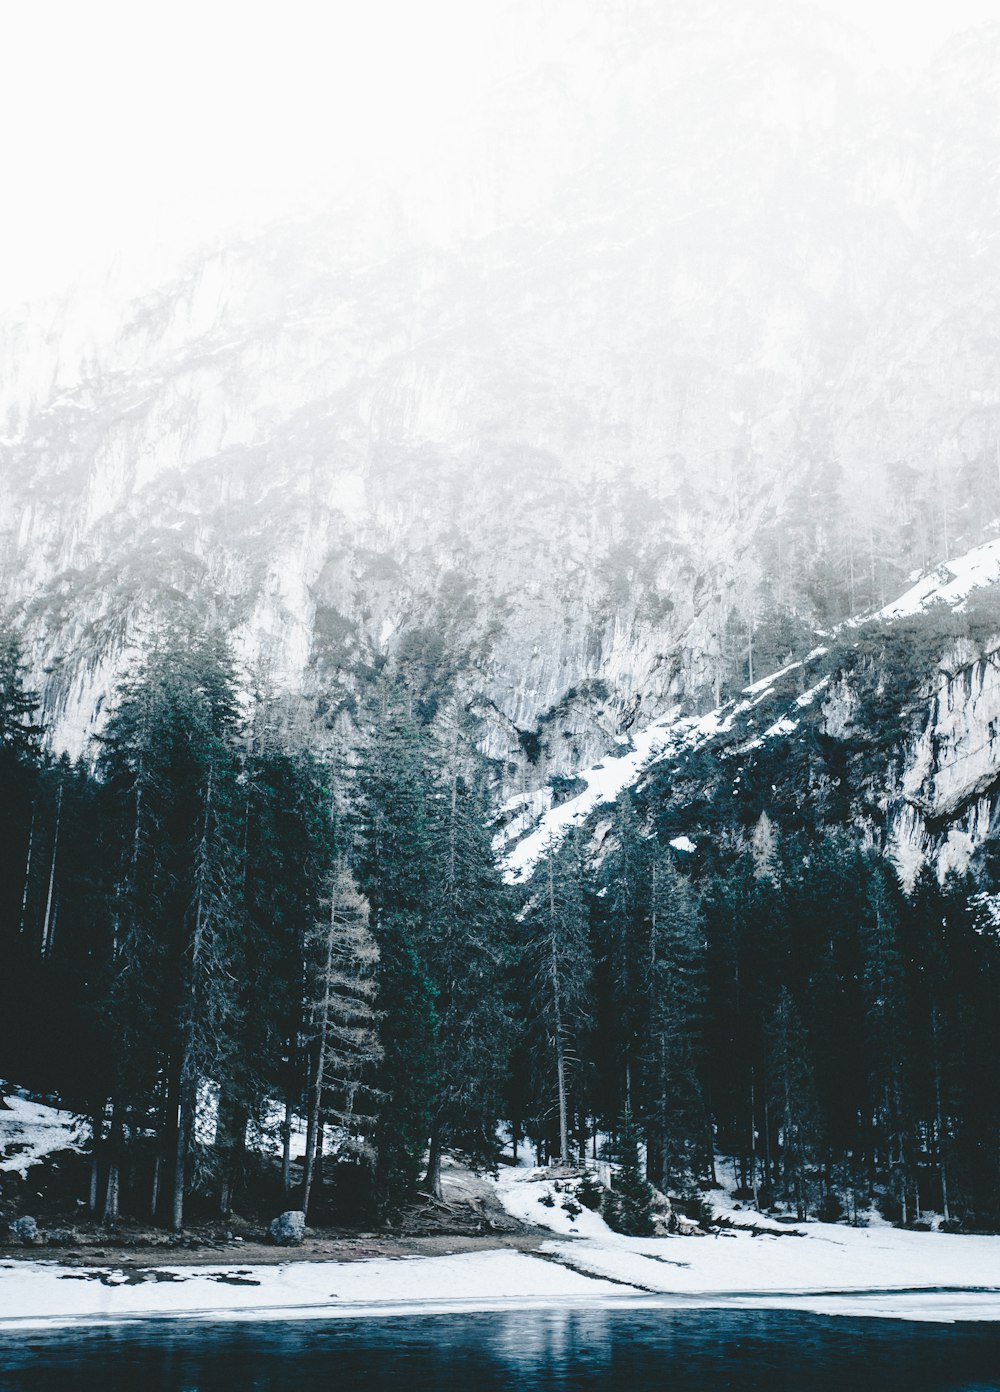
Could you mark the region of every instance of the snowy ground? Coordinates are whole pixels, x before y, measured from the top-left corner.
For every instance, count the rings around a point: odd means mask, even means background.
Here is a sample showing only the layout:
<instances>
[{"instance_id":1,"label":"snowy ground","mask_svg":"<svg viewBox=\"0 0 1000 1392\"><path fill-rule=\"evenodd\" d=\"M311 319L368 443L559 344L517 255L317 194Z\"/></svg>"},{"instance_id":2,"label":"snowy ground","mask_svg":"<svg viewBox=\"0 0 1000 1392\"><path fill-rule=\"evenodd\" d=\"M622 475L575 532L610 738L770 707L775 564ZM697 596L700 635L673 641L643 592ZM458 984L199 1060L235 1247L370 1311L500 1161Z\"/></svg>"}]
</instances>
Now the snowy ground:
<instances>
[{"instance_id":1,"label":"snowy ground","mask_svg":"<svg viewBox=\"0 0 1000 1392\"><path fill-rule=\"evenodd\" d=\"M971 1319L1000 1320L1000 1238L907 1232L884 1224L860 1228L809 1221L789 1225L746 1210L737 1210L723 1195L712 1205L729 1220L748 1229L701 1236L640 1239L622 1237L610 1231L599 1215L586 1211L574 1216L561 1207L563 1197L543 1172L517 1169L500 1176L499 1196L510 1212L524 1221L549 1228L561 1238L542 1245L542 1254L597 1277L625 1283L652 1296L673 1297L673 1303L802 1308L819 1313L863 1314L938 1320ZM545 1194L555 1198L553 1207L541 1202Z\"/></svg>"},{"instance_id":2,"label":"snowy ground","mask_svg":"<svg viewBox=\"0 0 1000 1392\"><path fill-rule=\"evenodd\" d=\"M903 1232L884 1225L858 1229L810 1222L790 1227L745 1211L731 1216L771 1232L727 1231L707 1236L630 1239L612 1233L596 1213L567 1213L554 1179L543 1172L520 1168L502 1173L497 1187L500 1200L512 1215L552 1231L538 1252L491 1250L430 1257L376 1258L349 1262L295 1261L270 1266L239 1265L71 1268L53 1262L13 1259L0 1263L0 1328L86 1324L144 1318L303 1319L593 1304L661 1308L788 1308L820 1313L943 1321L1000 1321L1000 1238Z\"/></svg>"},{"instance_id":3,"label":"snowy ground","mask_svg":"<svg viewBox=\"0 0 1000 1392\"><path fill-rule=\"evenodd\" d=\"M58 1151L79 1148L79 1133L77 1121L72 1114L42 1103L30 1100L17 1089L6 1090L0 1080L0 1096L6 1100L6 1107L0 1107L0 1171L15 1172L26 1178L28 1169Z\"/></svg>"}]
</instances>

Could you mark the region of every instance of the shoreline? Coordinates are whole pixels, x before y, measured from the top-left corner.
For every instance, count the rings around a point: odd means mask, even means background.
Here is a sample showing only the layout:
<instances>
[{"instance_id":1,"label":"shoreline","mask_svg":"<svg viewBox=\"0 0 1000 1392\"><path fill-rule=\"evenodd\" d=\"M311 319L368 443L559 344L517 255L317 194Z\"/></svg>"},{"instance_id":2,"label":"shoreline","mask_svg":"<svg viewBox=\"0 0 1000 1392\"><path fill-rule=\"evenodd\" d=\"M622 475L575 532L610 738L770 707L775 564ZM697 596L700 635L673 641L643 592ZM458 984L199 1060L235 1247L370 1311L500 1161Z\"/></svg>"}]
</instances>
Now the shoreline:
<instances>
[{"instance_id":1,"label":"shoreline","mask_svg":"<svg viewBox=\"0 0 1000 1392\"><path fill-rule=\"evenodd\" d=\"M506 1234L429 1234L409 1236L388 1233L360 1236L338 1234L308 1236L300 1247L280 1247L262 1240L236 1240L214 1243L206 1241L196 1246L174 1245L170 1242L115 1245L115 1237L66 1245L56 1244L33 1247L0 1245L0 1263L54 1263L71 1268L136 1269L217 1267L229 1263L267 1267L293 1263L325 1262L335 1264L372 1260L446 1256L495 1250L536 1251L553 1236L546 1229Z\"/></svg>"},{"instance_id":2,"label":"shoreline","mask_svg":"<svg viewBox=\"0 0 1000 1392\"><path fill-rule=\"evenodd\" d=\"M273 1261L168 1260L152 1264L107 1259L100 1265L26 1256L0 1260L0 1337L28 1329L81 1331L100 1326L359 1319L597 1308L612 1310L782 1310L821 1315L931 1322L1000 1322L1000 1272L991 1244L987 1266L972 1261L961 1281L954 1261L943 1263L942 1279L885 1280L888 1270L875 1260L862 1280L857 1270L820 1280L804 1270L800 1281L786 1280L767 1260L777 1245L748 1236L738 1240L745 1259L716 1267L697 1258L690 1246L736 1252L734 1243L680 1237L669 1244L680 1260L649 1251L650 1242L628 1239L612 1244L539 1240L529 1251L483 1239L478 1251L348 1257L278 1254Z\"/></svg>"}]
</instances>

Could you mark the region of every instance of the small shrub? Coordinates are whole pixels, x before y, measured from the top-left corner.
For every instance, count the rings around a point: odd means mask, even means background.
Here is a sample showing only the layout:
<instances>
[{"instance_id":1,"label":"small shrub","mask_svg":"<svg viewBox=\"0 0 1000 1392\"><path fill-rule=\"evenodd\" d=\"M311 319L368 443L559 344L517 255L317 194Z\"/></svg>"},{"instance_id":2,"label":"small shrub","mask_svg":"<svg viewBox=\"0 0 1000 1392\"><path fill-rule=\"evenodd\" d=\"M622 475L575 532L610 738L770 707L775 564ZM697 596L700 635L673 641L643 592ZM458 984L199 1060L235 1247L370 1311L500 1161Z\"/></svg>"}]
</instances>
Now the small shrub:
<instances>
[{"instance_id":1,"label":"small shrub","mask_svg":"<svg viewBox=\"0 0 1000 1392\"><path fill-rule=\"evenodd\" d=\"M616 1149L619 1167L614 1180L614 1189L606 1194L602 1207L602 1213L610 1228L624 1235L642 1237L653 1235L653 1190L642 1174L639 1162L638 1135L630 1115L626 1113L618 1138Z\"/></svg>"},{"instance_id":2,"label":"small shrub","mask_svg":"<svg viewBox=\"0 0 1000 1392\"><path fill-rule=\"evenodd\" d=\"M898 1199L890 1193L884 1192L874 1194L874 1200L879 1212L886 1221L893 1224L898 1224L902 1218L902 1208Z\"/></svg>"},{"instance_id":3,"label":"small shrub","mask_svg":"<svg viewBox=\"0 0 1000 1392\"><path fill-rule=\"evenodd\" d=\"M701 1198L698 1205L698 1209L695 1218L699 1226L707 1230L715 1223L715 1214L712 1206L706 1199Z\"/></svg>"},{"instance_id":4,"label":"small shrub","mask_svg":"<svg viewBox=\"0 0 1000 1392\"><path fill-rule=\"evenodd\" d=\"M578 1202L590 1211L600 1212L605 1189L592 1170L588 1169L577 1187L576 1196Z\"/></svg>"},{"instance_id":5,"label":"small shrub","mask_svg":"<svg viewBox=\"0 0 1000 1392\"><path fill-rule=\"evenodd\" d=\"M539 1198L539 1203L548 1208L553 1208L555 1205L555 1198L553 1193L547 1190Z\"/></svg>"},{"instance_id":6,"label":"small shrub","mask_svg":"<svg viewBox=\"0 0 1000 1392\"><path fill-rule=\"evenodd\" d=\"M817 1216L822 1223L837 1223L843 1219L845 1211L844 1206L838 1194L831 1189L823 1197L817 1209Z\"/></svg>"}]
</instances>

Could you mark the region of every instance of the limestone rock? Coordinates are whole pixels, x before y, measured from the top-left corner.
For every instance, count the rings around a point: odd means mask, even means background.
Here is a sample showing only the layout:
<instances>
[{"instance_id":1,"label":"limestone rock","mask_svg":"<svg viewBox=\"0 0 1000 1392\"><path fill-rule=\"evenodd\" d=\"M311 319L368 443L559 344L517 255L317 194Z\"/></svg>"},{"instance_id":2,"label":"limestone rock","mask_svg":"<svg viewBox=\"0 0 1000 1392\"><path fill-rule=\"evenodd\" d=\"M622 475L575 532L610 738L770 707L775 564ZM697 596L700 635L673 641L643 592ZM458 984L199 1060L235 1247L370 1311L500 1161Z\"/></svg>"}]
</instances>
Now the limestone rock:
<instances>
[{"instance_id":1,"label":"limestone rock","mask_svg":"<svg viewBox=\"0 0 1000 1392\"><path fill-rule=\"evenodd\" d=\"M26 1215L9 1224L9 1233L12 1240L27 1246L36 1245L42 1241L35 1218Z\"/></svg>"},{"instance_id":2,"label":"limestone rock","mask_svg":"<svg viewBox=\"0 0 1000 1392\"><path fill-rule=\"evenodd\" d=\"M300 1211L286 1211L272 1221L269 1227L269 1235L275 1244L281 1246L295 1246L303 1244L305 1233L305 1215Z\"/></svg>"}]
</instances>

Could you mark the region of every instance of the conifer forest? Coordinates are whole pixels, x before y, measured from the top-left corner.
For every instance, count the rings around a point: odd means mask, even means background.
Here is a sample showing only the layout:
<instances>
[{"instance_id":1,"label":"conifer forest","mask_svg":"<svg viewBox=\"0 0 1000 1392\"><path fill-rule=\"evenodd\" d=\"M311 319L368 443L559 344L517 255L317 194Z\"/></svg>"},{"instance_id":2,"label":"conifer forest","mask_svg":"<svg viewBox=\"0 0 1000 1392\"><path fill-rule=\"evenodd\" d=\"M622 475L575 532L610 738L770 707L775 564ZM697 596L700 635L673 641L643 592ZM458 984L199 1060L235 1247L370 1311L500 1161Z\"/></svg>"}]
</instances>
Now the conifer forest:
<instances>
[{"instance_id":1,"label":"conifer forest","mask_svg":"<svg viewBox=\"0 0 1000 1392\"><path fill-rule=\"evenodd\" d=\"M470 711L446 695L430 700L389 666L372 678L357 716L358 744L340 751L315 744L315 727L293 701L240 674L225 637L196 624L175 626L150 642L110 698L108 717L86 758L49 754L17 634L5 628L0 649L0 956L5 964L0 1043L5 1072L85 1118L93 1143L80 1201L96 1219L140 1218L179 1231L193 1218L300 1207L311 1221L363 1226L392 1221L422 1194L438 1194L444 1153L488 1173L529 1141L540 1163L614 1157L638 1175L640 1147L648 1180L694 1216L726 1166L737 1193L762 1210L779 1203L801 1217L847 1218L873 1208L903 1224L933 1209L956 1231L1000 1227L1000 941L988 898L971 878L922 870L906 890L891 862L849 819L772 816L751 801L692 859L658 815L655 784L622 794L596 830L573 830L518 883L503 874L495 846L489 768ZM620 1223L640 1234L647 1219L641 1201Z\"/></svg>"}]
</instances>

